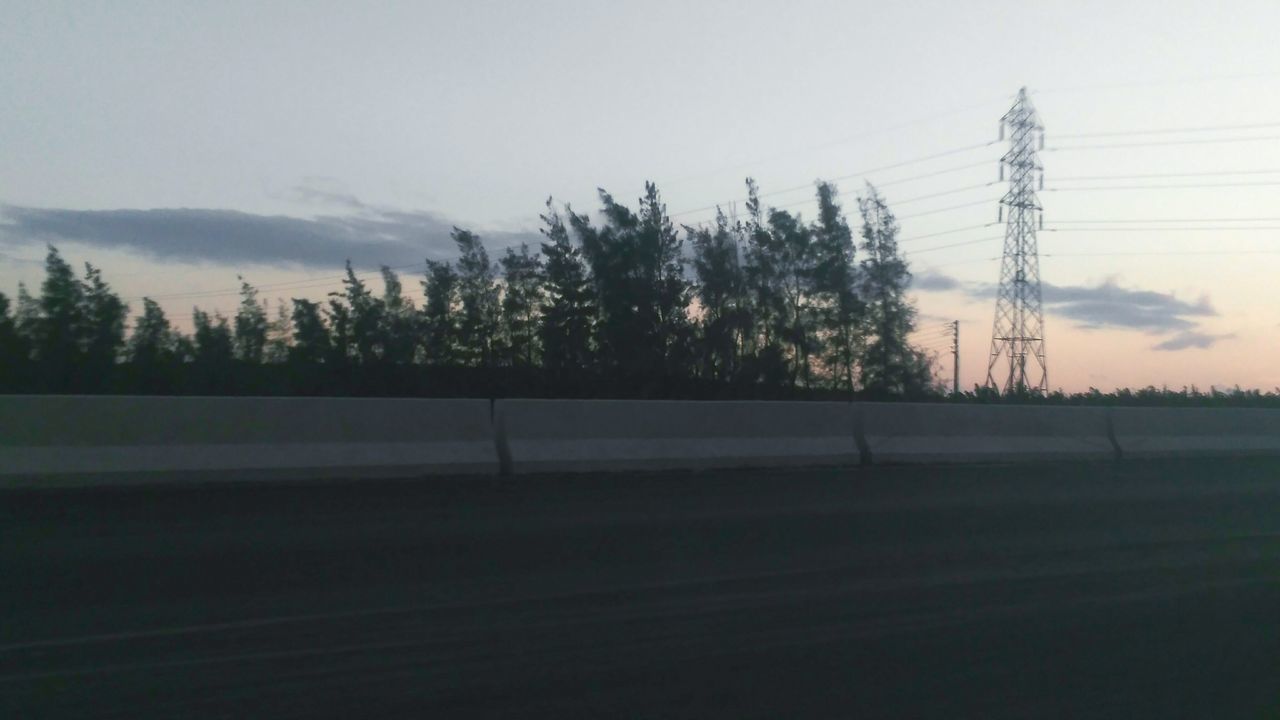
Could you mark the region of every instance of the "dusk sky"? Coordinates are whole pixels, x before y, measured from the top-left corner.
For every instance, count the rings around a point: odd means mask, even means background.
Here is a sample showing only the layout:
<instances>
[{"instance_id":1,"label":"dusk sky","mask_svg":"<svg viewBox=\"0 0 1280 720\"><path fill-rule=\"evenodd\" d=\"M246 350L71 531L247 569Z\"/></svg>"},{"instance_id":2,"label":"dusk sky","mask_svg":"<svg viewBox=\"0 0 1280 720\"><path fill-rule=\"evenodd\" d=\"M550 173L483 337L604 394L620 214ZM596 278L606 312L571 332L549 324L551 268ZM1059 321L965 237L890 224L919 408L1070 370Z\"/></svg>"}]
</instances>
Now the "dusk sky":
<instances>
[{"instance_id":1,"label":"dusk sky","mask_svg":"<svg viewBox=\"0 0 1280 720\"><path fill-rule=\"evenodd\" d=\"M456 224L480 232L495 258L506 245L538 241L538 216L548 195L581 211L595 209L597 186L629 201L654 179L677 223L707 221L714 206L743 201L743 178L756 177L767 203L813 216L812 181L835 180L853 217L865 180L877 184L901 222L902 247L915 273L922 345L943 349L942 322L960 320L962 386L985 380L1001 244L998 120L1025 85L1046 127L1044 231L1040 236L1050 388L1073 390L1146 385L1280 387L1280 55L1278 2L697 2L184 3L170 2L0 2L0 291L12 297L21 281L38 289L46 243L53 242L72 262L97 264L137 313L144 294L158 299L178 325L188 325L192 306L233 312L238 273L274 298L321 297L335 287L344 258L365 270L396 265L415 292L424 258L451 257L450 228Z\"/></svg>"}]
</instances>

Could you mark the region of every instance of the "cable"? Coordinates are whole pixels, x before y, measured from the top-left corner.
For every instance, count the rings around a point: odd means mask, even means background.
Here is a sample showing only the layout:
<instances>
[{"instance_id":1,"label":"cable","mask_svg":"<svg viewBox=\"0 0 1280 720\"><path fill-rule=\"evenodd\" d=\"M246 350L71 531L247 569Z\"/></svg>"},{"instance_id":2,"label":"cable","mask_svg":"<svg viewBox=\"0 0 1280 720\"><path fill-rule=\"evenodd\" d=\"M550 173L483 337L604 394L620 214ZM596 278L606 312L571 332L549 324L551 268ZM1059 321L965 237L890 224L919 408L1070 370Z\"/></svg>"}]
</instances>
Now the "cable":
<instances>
[{"instance_id":1,"label":"cable","mask_svg":"<svg viewBox=\"0 0 1280 720\"><path fill-rule=\"evenodd\" d=\"M922 239L972 230L990 227L998 223L987 223L985 224L972 226L927 234L914 236L903 238L899 238L897 242L909 242Z\"/></svg>"},{"instance_id":2,"label":"cable","mask_svg":"<svg viewBox=\"0 0 1280 720\"><path fill-rule=\"evenodd\" d=\"M1073 228L1044 228L1039 232L1166 232L1231 231L1280 230L1280 226L1251 226L1247 227L1229 226L1213 226L1209 227L1130 227L1108 228L1089 227Z\"/></svg>"},{"instance_id":3,"label":"cable","mask_svg":"<svg viewBox=\"0 0 1280 720\"><path fill-rule=\"evenodd\" d=\"M895 219L902 220L937 214L954 210L983 205L996 205L999 201L998 197L993 199L982 200L926 211L904 215L898 215Z\"/></svg>"},{"instance_id":4,"label":"cable","mask_svg":"<svg viewBox=\"0 0 1280 720\"><path fill-rule=\"evenodd\" d=\"M1126 143L1117 143L1094 145L1078 145L1056 146L1044 148L1041 152L1054 152L1066 150L1086 150L1179 145L1224 143L1253 142L1267 140L1280 140L1280 135L1272 135L1241 138L1230 138L1195 140L1180 140Z\"/></svg>"},{"instance_id":5,"label":"cable","mask_svg":"<svg viewBox=\"0 0 1280 720\"><path fill-rule=\"evenodd\" d=\"M906 256L918 255L918 254L957 247L966 246L986 242L1006 239L1002 236L992 236L984 238L936 246L909 251L902 253Z\"/></svg>"},{"instance_id":6,"label":"cable","mask_svg":"<svg viewBox=\"0 0 1280 720\"><path fill-rule=\"evenodd\" d=\"M1214 176L1280 174L1280 169L1267 170L1219 171L1180 173L1160 173L1125 175L1085 176L1054 177L1055 182L1062 181L1086 181L1128 179L1137 179L1171 177L1191 177Z\"/></svg>"},{"instance_id":7,"label":"cable","mask_svg":"<svg viewBox=\"0 0 1280 720\"><path fill-rule=\"evenodd\" d=\"M1280 127L1280 122L1261 123L1236 125L1203 126L1178 128L1101 132L1061 134L1056 133L1052 134L1055 139L1066 138L1110 137L1138 135L1151 135L1200 132L1211 131L1252 129Z\"/></svg>"},{"instance_id":8,"label":"cable","mask_svg":"<svg viewBox=\"0 0 1280 720\"><path fill-rule=\"evenodd\" d=\"M1248 79L1255 79L1268 78L1280 76L1280 72L1263 72L1259 73L1241 73L1158 80L1137 81L1120 83L1100 84L1073 86L1032 91L1032 95L1046 93L1051 94L1098 90L1126 89L1138 87L1149 87L1165 85L1192 84Z\"/></svg>"},{"instance_id":9,"label":"cable","mask_svg":"<svg viewBox=\"0 0 1280 720\"><path fill-rule=\"evenodd\" d=\"M297 280L263 285L254 287L257 291L289 289L304 289L312 287L320 287L345 280L346 276L322 276L316 275ZM217 297L240 294L241 288L222 290L194 291L187 293L176 293L160 295L153 295L130 297L125 300L141 300L145 298L153 300L183 298ZM366 277L380 275L381 269L374 271L365 271L354 273L358 277ZM418 267L418 263L388 267L392 270L400 270Z\"/></svg>"},{"instance_id":10,"label":"cable","mask_svg":"<svg viewBox=\"0 0 1280 720\"><path fill-rule=\"evenodd\" d=\"M1204 188L1227 187L1272 186L1280 185L1280 181L1262 181L1260 182L1225 183L1193 184L1174 184L1140 185L1095 186L1075 187L1058 187L1046 188L1040 192L1057 192L1111 190L1136 190L1169 189Z\"/></svg>"},{"instance_id":11,"label":"cable","mask_svg":"<svg viewBox=\"0 0 1280 720\"><path fill-rule=\"evenodd\" d=\"M1151 251L1117 252L1077 253L1043 253L1040 257L1089 257L1112 256L1155 256L1178 255L1196 256L1201 255L1271 255L1280 254L1280 248L1271 250L1221 250L1199 251Z\"/></svg>"},{"instance_id":12,"label":"cable","mask_svg":"<svg viewBox=\"0 0 1280 720\"><path fill-rule=\"evenodd\" d=\"M730 166L723 166L718 169L663 181L664 186L675 185L689 180L739 169L749 168L778 159L806 152L844 144L867 137L894 131L935 120L954 116L980 109L988 109L993 100L958 109L934 114L892 126L867 131L791 151L778 153L767 157ZM1014 96L1002 95L999 100L1008 100Z\"/></svg>"},{"instance_id":13,"label":"cable","mask_svg":"<svg viewBox=\"0 0 1280 720\"><path fill-rule=\"evenodd\" d=\"M903 167L991 146L999 141L988 142L962 147L904 161L831 178L829 182L837 182L853 178L862 177L869 174ZM724 201L713 205L671 213L667 216L674 217L717 209L729 202L737 201L736 197L734 200ZM760 194L759 197L769 197L806 188L813 187L812 183L773 191L766 194ZM843 191L842 196L849 193Z\"/></svg>"},{"instance_id":14,"label":"cable","mask_svg":"<svg viewBox=\"0 0 1280 720\"><path fill-rule=\"evenodd\" d=\"M1122 219L1107 219L1067 220L1055 219L1052 224L1082 224L1135 223L1178 223L1187 222L1191 223L1214 222L1270 222L1275 221L1280 222L1280 217L1255 217L1253 218L1171 218L1167 219L1159 218L1134 219L1130 218Z\"/></svg>"}]
</instances>

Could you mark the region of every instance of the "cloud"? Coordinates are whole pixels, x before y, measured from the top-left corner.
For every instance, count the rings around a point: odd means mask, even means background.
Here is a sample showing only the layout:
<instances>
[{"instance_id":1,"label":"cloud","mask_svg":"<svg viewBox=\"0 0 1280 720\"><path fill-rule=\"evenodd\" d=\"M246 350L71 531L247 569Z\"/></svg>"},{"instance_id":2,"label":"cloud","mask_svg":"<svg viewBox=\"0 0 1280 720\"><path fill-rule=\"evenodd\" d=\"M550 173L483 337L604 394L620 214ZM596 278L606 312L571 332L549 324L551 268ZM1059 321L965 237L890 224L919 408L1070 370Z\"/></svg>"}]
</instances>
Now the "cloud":
<instances>
[{"instance_id":1,"label":"cloud","mask_svg":"<svg viewBox=\"0 0 1280 720\"><path fill-rule=\"evenodd\" d=\"M934 272L926 272L916 275L912 279L912 287L918 290L928 292L943 292L958 289L961 285L960 281L947 275Z\"/></svg>"},{"instance_id":2,"label":"cloud","mask_svg":"<svg viewBox=\"0 0 1280 720\"><path fill-rule=\"evenodd\" d=\"M1211 347L1221 340L1235 338L1235 334L1224 334L1216 335L1195 331L1184 331L1156 345L1152 349L1159 351L1176 351L1193 348L1204 349Z\"/></svg>"},{"instance_id":3,"label":"cloud","mask_svg":"<svg viewBox=\"0 0 1280 720\"><path fill-rule=\"evenodd\" d=\"M1138 330L1154 334L1168 332L1193 330L1197 324L1195 319L1218 315L1205 296L1192 303L1170 294L1121 287L1113 280L1108 280L1096 286L1064 286L1042 283L1043 298L1046 311L1074 320L1079 327L1094 329L1107 327Z\"/></svg>"},{"instance_id":4,"label":"cloud","mask_svg":"<svg viewBox=\"0 0 1280 720\"><path fill-rule=\"evenodd\" d=\"M312 199L342 206L351 212L306 218L251 214L233 210L180 208L156 209L82 210L0 206L0 243L13 247L34 243L73 243L135 252L155 259L170 261L207 262L231 265L256 264L326 268L340 267L348 258L357 266L370 267L382 264L397 266L422 262L426 258L450 258L456 253L450 235L454 222L432 213L373 208L350 196L311 187L304 190ZM491 252L523 242L537 243L541 237L535 232L480 233Z\"/></svg>"}]
</instances>

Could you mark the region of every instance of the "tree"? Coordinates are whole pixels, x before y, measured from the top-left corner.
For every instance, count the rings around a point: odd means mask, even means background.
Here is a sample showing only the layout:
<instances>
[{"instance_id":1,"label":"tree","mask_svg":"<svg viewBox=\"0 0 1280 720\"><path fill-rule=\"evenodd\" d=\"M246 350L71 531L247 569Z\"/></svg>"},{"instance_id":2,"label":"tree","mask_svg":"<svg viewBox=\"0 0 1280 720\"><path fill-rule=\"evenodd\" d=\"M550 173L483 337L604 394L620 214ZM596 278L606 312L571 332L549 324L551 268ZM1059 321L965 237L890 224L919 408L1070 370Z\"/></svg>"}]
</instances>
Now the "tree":
<instances>
[{"instance_id":1,"label":"tree","mask_svg":"<svg viewBox=\"0 0 1280 720\"><path fill-rule=\"evenodd\" d=\"M509 247L500 261L504 283L501 305L502 313L502 334L505 362L509 365L533 366L539 362L538 318L543 296L542 283L543 271L542 260L537 254L531 254L529 245L521 243L519 252Z\"/></svg>"},{"instance_id":2,"label":"tree","mask_svg":"<svg viewBox=\"0 0 1280 720\"><path fill-rule=\"evenodd\" d=\"M811 385L812 377L811 359L821 348L817 327L819 311L816 301L816 254L811 230L800 218L782 210L773 209L769 211L767 232L770 237L767 247L773 254L778 307L774 336L789 349L789 379L791 384Z\"/></svg>"},{"instance_id":3,"label":"tree","mask_svg":"<svg viewBox=\"0 0 1280 720\"><path fill-rule=\"evenodd\" d=\"M11 304L8 297L0 292L0 388L21 382L19 371L25 368L29 360L30 348L26 338L20 333L17 319L11 313Z\"/></svg>"},{"instance_id":4,"label":"tree","mask_svg":"<svg viewBox=\"0 0 1280 720\"><path fill-rule=\"evenodd\" d=\"M863 223L862 234L865 257L862 261L862 296L866 304L866 327L869 341L862 365L861 381L865 390L873 395L912 394L923 392L929 387L931 374L927 358L908 344L908 336L914 329L915 309L905 296L911 277L907 264L898 252L897 239L898 228L895 218L874 187L868 184L866 196L858 199Z\"/></svg>"},{"instance_id":5,"label":"tree","mask_svg":"<svg viewBox=\"0 0 1280 720\"><path fill-rule=\"evenodd\" d=\"M753 179L747 178L746 183L748 194L747 207L749 219L744 229L747 242L744 271L753 323L753 327L749 337L749 363L751 370L746 375L772 386L779 386L790 382L787 358L779 336L786 316L784 297L783 272L780 262L783 252L776 238L769 230L759 198L758 187Z\"/></svg>"},{"instance_id":6,"label":"tree","mask_svg":"<svg viewBox=\"0 0 1280 720\"><path fill-rule=\"evenodd\" d=\"M153 299L143 297L143 313L135 319L133 330L128 342L128 355L130 362L149 370L178 360L179 344L179 334L173 330L162 308Z\"/></svg>"},{"instance_id":7,"label":"tree","mask_svg":"<svg viewBox=\"0 0 1280 720\"><path fill-rule=\"evenodd\" d=\"M345 298L350 320L350 337L355 356L361 364L374 364L383 356L384 322L385 307L379 298L374 297L366 285L354 272L350 260L346 264L346 274L343 282L345 290Z\"/></svg>"},{"instance_id":8,"label":"tree","mask_svg":"<svg viewBox=\"0 0 1280 720\"><path fill-rule=\"evenodd\" d=\"M692 357L688 317L689 288L683 272L682 243L671 223L654 184L648 182L638 215L615 201L609 193L600 189L604 225L597 230L585 215L570 213L570 223L581 240L583 253L591 269L599 310L596 347L605 366L625 377L655 378L680 374L687 369Z\"/></svg>"},{"instance_id":9,"label":"tree","mask_svg":"<svg viewBox=\"0 0 1280 720\"><path fill-rule=\"evenodd\" d=\"M316 364L331 361L333 351L328 330L319 304L304 299L292 298L293 307L291 321L293 331L292 344L289 348L288 356L290 361L305 364Z\"/></svg>"},{"instance_id":10,"label":"tree","mask_svg":"<svg viewBox=\"0 0 1280 720\"><path fill-rule=\"evenodd\" d=\"M591 338L593 333L593 321L596 313L591 282L586 273L580 251L571 241L567 230L549 198L546 204L548 213L541 216L545 226L541 231L547 240L540 245L546 259L543 269L542 285L546 294L538 329L543 351L543 366L554 371L579 370L589 367L592 362Z\"/></svg>"},{"instance_id":11,"label":"tree","mask_svg":"<svg viewBox=\"0 0 1280 720\"><path fill-rule=\"evenodd\" d=\"M193 311L193 361L214 376L218 373L230 368L234 355L234 343L231 329L226 318L217 313L212 316L196 307Z\"/></svg>"},{"instance_id":12,"label":"tree","mask_svg":"<svg viewBox=\"0 0 1280 720\"><path fill-rule=\"evenodd\" d=\"M855 384L855 367L861 354L862 335L860 329L864 308L857 291L858 280L854 255L855 248L851 229L837 200L838 190L832 183L819 182L817 188L819 216L812 229L816 255L815 290L820 299L820 323L825 336L825 361L830 371L834 387L852 392Z\"/></svg>"},{"instance_id":13,"label":"tree","mask_svg":"<svg viewBox=\"0 0 1280 720\"><path fill-rule=\"evenodd\" d=\"M390 267L382 266L381 271L384 284L384 294L381 302L383 323L381 344L383 349L383 359L387 362L398 364L409 364L414 362L419 345L417 334L417 312L411 301L403 295L402 284L397 275Z\"/></svg>"},{"instance_id":14,"label":"tree","mask_svg":"<svg viewBox=\"0 0 1280 720\"><path fill-rule=\"evenodd\" d=\"M739 258L739 248L734 232L723 212L717 210L715 230L685 228L692 241L694 270L697 278L696 291L701 311L702 367L705 376L720 381L732 379L739 373L742 348L750 329L750 314L747 305L746 281Z\"/></svg>"},{"instance_id":15,"label":"tree","mask_svg":"<svg viewBox=\"0 0 1280 720\"><path fill-rule=\"evenodd\" d=\"M88 322L85 316L84 286L75 276L71 267L61 256L56 247L49 246L45 262L45 274L34 318L26 318L31 325L35 355L49 382L60 389L72 385L73 375L83 361L83 338Z\"/></svg>"},{"instance_id":16,"label":"tree","mask_svg":"<svg viewBox=\"0 0 1280 720\"><path fill-rule=\"evenodd\" d=\"M470 232L455 227L452 236L459 250L459 257L457 261L457 282L460 311L458 326L458 341L461 358L466 364L490 368L494 363L494 349L499 323L499 293L496 282L494 268L479 237Z\"/></svg>"},{"instance_id":17,"label":"tree","mask_svg":"<svg viewBox=\"0 0 1280 720\"><path fill-rule=\"evenodd\" d=\"M272 364L283 363L288 360L292 334L292 327L291 318L282 299L277 299L276 317L268 322L266 328L266 337L263 354L263 361Z\"/></svg>"},{"instance_id":18,"label":"tree","mask_svg":"<svg viewBox=\"0 0 1280 720\"><path fill-rule=\"evenodd\" d=\"M449 365L457 361L457 329L456 312L459 277L450 263L428 260L426 264L426 278L422 283L424 294L424 306L422 314L422 326L424 330L424 354L426 362L433 365Z\"/></svg>"},{"instance_id":19,"label":"tree","mask_svg":"<svg viewBox=\"0 0 1280 720\"><path fill-rule=\"evenodd\" d=\"M263 362L268 332L267 307L258 301L258 290L238 276L241 286L240 295L241 301L234 320L234 356L239 360L246 363L256 365Z\"/></svg>"},{"instance_id":20,"label":"tree","mask_svg":"<svg viewBox=\"0 0 1280 720\"><path fill-rule=\"evenodd\" d=\"M83 340L86 368L98 382L110 372L119 359L125 340L125 327L128 308L102 278L101 270L86 263L81 295L84 304L81 314L85 322Z\"/></svg>"}]
</instances>

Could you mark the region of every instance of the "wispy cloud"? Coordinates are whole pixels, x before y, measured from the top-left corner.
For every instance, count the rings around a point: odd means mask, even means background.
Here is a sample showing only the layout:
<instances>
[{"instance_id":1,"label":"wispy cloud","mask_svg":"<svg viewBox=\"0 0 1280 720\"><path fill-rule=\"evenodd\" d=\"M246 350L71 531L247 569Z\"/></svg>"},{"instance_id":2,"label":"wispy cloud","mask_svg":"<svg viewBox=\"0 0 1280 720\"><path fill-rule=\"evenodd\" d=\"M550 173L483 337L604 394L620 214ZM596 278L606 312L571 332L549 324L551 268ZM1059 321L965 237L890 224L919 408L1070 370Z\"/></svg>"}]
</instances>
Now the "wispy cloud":
<instances>
[{"instance_id":1,"label":"wispy cloud","mask_svg":"<svg viewBox=\"0 0 1280 720\"><path fill-rule=\"evenodd\" d=\"M1042 283L1043 298L1047 311L1074 320L1080 328L1122 328L1154 333L1189 330L1197 325L1197 319L1218 315L1205 296L1194 302L1183 300L1171 294L1146 290L1123 288L1112 278L1096 286L1064 286Z\"/></svg>"},{"instance_id":2,"label":"wispy cloud","mask_svg":"<svg viewBox=\"0 0 1280 720\"><path fill-rule=\"evenodd\" d=\"M1235 334L1210 334L1197 331L1184 331L1152 347L1156 351L1178 351L1188 349L1206 349L1223 340L1234 338Z\"/></svg>"},{"instance_id":3,"label":"wispy cloud","mask_svg":"<svg viewBox=\"0 0 1280 720\"><path fill-rule=\"evenodd\" d=\"M943 292L957 289L961 287L961 282L950 276L940 273L927 271L913 276L911 285L913 289L928 292Z\"/></svg>"},{"instance_id":4,"label":"wispy cloud","mask_svg":"<svg viewBox=\"0 0 1280 720\"><path fill-rule=\"evenodd\" d=\"M315 201L343 208L349 212L304 218L276 215L260 215L231 210L191 208L94 210L0 206L0 243L13 247L35 243L70 243L129 251L159 260L209 262L231 265L256 264L337 268L349 259L358 266L400 265L453 256L455 250L449 235L455 223L431 212L395 210L371 207L352 195L304 185L296 190ZM481 233L491 251L523 242L537 243L541 236L532 231Z\"/></svg>"}]
</instances>

